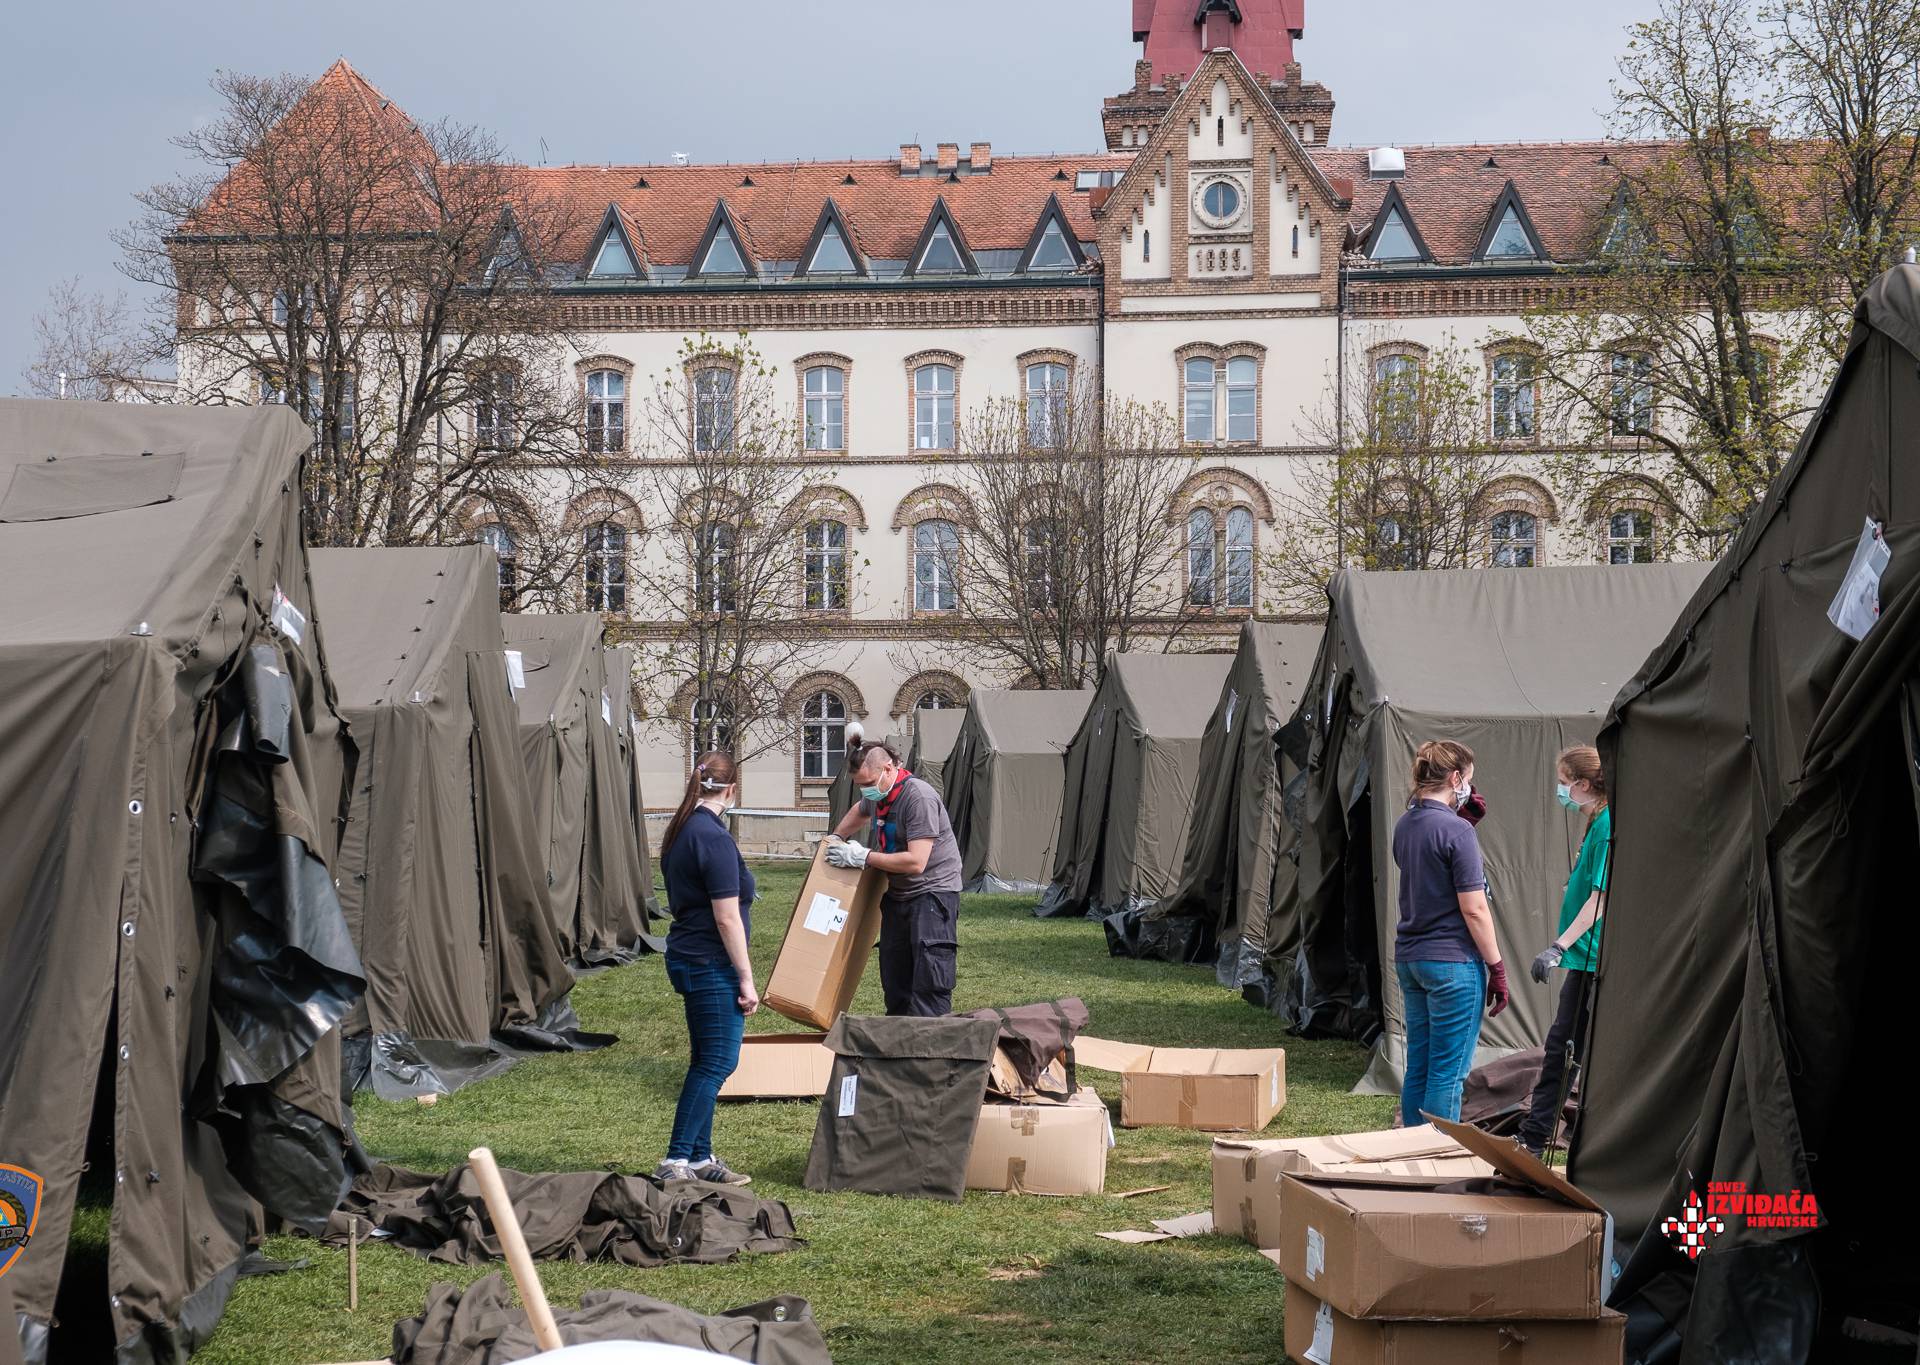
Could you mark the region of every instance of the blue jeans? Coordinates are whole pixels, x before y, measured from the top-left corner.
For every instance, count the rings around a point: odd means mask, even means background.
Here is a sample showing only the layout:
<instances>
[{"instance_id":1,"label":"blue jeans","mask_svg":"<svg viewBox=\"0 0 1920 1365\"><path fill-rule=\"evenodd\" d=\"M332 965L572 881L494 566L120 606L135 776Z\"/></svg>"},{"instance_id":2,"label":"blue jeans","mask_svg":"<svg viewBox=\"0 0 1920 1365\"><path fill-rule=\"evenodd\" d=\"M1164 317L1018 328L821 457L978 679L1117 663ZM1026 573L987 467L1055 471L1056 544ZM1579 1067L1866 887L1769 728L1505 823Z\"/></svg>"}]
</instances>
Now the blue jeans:
<instances>
[{"instance_id":1,"label":"blue jeans","mask_svg":"<svg viewBox=\"0 0 1920 1365\"><path fill-rule=\"evenodd\" d=\"M691 1046L690 1064L679 1096L667 1156L671 1160L704 1161L712 1156L711 1136L718 1091L737 1067L745 1022L737 1001L740 978L730 961L707 963L683 961L668 953L666 963L669 981L683 999Z\"/></svg>"},{"instance_id":2,"label":"blue jeans","mask_svg":"<svg viewBox=\"0 0 1920 1365\"><path fill-rule=\"evenodd\" d=\"M1459 1119L1463 1083L1471 1067L1480 1031L1486 991L1485 967L1479 962L1400 961L1395 965L1402 994L1407 1040L1407 1055L1401 1100L1402 1123L1410 1127L1423 1123L1422 1111L1451 1120Z\"/></svg>"}]
</instances>

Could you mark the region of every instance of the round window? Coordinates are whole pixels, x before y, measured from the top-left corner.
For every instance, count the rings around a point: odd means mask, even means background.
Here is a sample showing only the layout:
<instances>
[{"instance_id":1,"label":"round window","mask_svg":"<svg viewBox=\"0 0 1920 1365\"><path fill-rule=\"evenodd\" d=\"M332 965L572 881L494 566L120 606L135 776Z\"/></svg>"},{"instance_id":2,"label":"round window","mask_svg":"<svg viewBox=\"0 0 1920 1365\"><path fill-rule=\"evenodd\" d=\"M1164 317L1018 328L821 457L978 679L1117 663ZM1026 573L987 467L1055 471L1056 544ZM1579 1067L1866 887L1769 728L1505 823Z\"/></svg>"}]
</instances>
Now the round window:
<instances>
[{"instance_id":1,"label":"round window","mask_svg":"<svg viewBox=\"0 0 1920 1365\"><path fill-rule=\"evenodd\" d=\"M1206 216L1217 221L1230 221L1238 215L1241 203L1241 195L1237 186L1229 181L1215 181L1204 188L1201 207Z\"/></svg>"}]
</instances>

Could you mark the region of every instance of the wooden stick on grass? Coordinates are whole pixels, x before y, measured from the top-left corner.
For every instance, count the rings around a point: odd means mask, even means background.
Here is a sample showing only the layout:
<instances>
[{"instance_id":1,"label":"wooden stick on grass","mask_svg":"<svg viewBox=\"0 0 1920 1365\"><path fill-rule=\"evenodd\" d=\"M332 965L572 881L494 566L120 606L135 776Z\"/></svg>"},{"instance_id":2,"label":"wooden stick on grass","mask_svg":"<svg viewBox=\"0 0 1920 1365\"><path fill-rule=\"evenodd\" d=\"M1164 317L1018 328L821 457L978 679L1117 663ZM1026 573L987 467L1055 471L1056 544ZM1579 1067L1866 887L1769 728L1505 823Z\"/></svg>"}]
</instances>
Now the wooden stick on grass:
<instances>
[{"instance_id":1,"label":"wooden stick on grass","mask_svg":"<svg viewBox=\"0 0 1920 1365\"><path fill-rule=\"evenodd\" d=\"M563 1343L495 1159L490 1149L483 1146L470 1151L469 1160L523 1303L540 1350L551 1351L561 1349Z\"/></svg>"}]
</instances>

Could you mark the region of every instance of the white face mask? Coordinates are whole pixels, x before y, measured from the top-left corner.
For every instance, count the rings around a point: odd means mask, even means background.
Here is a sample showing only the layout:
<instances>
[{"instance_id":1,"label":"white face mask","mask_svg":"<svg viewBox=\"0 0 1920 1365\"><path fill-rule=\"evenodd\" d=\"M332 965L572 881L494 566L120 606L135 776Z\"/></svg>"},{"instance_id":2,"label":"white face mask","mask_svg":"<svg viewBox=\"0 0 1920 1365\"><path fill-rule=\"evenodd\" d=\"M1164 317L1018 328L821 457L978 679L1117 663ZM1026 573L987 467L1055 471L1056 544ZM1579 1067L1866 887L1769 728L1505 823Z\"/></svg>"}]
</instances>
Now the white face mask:
<instances>
[{"instance_id":1,"label":"white face mask","mask_svg":"<svg viewBox=\"0 0 1920 1365\"><path fill-rule=\"evenodd\" d=\"M1455 809L1459 809L1470 799L1472 792L1471 783L1452 790L1452 802Z\"/></svg>"}]
</instances>

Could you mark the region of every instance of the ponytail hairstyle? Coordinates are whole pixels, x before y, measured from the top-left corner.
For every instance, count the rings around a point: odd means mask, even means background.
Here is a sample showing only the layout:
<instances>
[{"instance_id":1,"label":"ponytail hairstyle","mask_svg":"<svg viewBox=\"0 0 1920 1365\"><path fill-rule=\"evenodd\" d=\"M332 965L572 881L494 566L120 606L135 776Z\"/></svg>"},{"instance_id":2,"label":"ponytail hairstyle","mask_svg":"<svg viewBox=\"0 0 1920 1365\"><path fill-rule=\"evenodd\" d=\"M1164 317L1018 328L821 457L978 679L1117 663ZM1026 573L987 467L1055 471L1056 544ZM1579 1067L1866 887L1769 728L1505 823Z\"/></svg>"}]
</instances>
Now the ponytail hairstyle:
<instances>
[{"instance_id":1,"label":"ponytail hairstyle","mask_svg":"<svg viewBox=\"0 0 1920 1365\"><path fill-rule=\"evenodd\" d=\"M1416 795L1421 790L1448 784L1453 774L1476 762L1472 750L1463 744L1452 741L1428 741L1421 744L1416 751L1411 770L1412 793Z\"/></svg>"},{"instance_id":2,"label":"ponytail hairstyle","mask_svg":"<svg viewBox=\"0 0 1920 1365\"><path fill-rule=\"evenodd\" d=\"M667 827L661 844L661 857L664 858L701 799L719 792L738 781L737 765L731 755L725 751L713 750L700 754L689 777L682 800Z\"/></svg>"},{"instance_id":3,"label":"ponytail hairstyle","mask_svg":"<svg viewBox=\"0 0 1920 1365\"><path fill-rule=\"evenodd\" d=\"M1609 793L1599 753L1592 745L1575 745L1562 750L1557 759L1557 769L1564 770L1574 781L1586 781L1598 798L1598 802L1587 818L1589 827L1601 811L1608 809Z\"/></svg>"}]
</instances>

